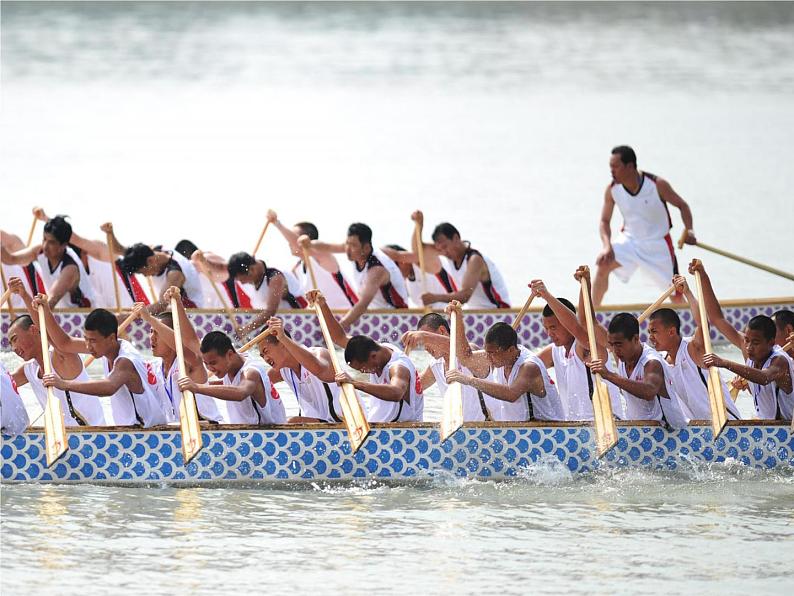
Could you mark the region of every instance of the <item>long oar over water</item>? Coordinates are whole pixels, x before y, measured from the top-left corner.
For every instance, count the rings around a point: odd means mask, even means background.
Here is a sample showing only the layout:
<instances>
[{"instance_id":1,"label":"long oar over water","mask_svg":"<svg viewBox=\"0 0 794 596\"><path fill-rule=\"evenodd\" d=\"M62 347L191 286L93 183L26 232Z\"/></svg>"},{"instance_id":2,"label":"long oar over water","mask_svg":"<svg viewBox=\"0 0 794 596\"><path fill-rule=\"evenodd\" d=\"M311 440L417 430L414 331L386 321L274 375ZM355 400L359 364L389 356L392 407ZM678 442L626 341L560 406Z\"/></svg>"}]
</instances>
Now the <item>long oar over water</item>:
<instances>
[{"instance_id":1,"label":"long oar over water","mask_svg":"<svg viewBox=\"0 0 794 596\"><path fill-rule=\"evenodd\" d=\"M638 321L640 324L649 316L656 310L675 292L675 286L671 285L668 289L664 291L660 297L641 313L638 317Z\"/></svg>"}]
</instances>

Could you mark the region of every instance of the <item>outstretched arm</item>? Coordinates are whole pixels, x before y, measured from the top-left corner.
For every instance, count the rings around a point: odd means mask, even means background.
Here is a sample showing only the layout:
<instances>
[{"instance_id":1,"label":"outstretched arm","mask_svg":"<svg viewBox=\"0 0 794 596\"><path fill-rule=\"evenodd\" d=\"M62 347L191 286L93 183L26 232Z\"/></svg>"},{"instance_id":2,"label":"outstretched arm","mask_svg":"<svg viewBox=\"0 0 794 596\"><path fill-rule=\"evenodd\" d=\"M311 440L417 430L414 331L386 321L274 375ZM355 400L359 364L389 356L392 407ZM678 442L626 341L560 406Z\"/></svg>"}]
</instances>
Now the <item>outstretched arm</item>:
<instances>
[{"instance_id":1,"label":"outstretched arm","mask_svg":"<svg viewBox=\"0 0 794 596\"><path fill-rule=\"evenodd\" d=\"M358 320L363 313L365 312L377 293L383 285L389 281L389 272L383 267L374 267L368 271L367 275L359 296L359 301L345 314L340 323L343 328L347 328Z\"/></svg>"},{"instance_id":2,"label":"outstretched arm","mask_svg":"<svg viewBox=\"0 0 794 596\"><path fill-rule=\"evenodd\" d=\"M455 292L444 294L427 293L422 295L423 304L431 304L435 302L448 302L454 300L464 303L469 300L480 281L487 271L487 267L483 258L479 254L474 254L469 259L468 266L459 290Z\"/></svg>"},{"instance_id":3,"label":"outstretched arm","mask_svg":"<svg viewBox=\"0 0 794 596\"><path fill-rule=\"evenodd\" d=\"M12 265L19 265L23 266L33 262L41 251L41 244L34 244L29 247L23 248L14 252L9 252L4 246L0 246L0 259L3 264Z\"/></svg>"},{"instance_id":4,"label":"outstretched arm","mask_svg":"<svg viewBox=\"0 0 794 596\"><path fill-rule=\"evenodd\" d=\"M47 334L56 350L66 353L80 354L81 353L91 353L84 339L71 337L63 330L54 317L50 308L47 296L43 294L39 294L31 301L31 306L36 315L33 320L38 322L38 307L42 305L47 329Z\"/></svg>"},{"instance_id":5,"label":"outstretched arm","mask_svg":"<svg viewBox=\"0 0 794 596\"><path fill-rule=\"evenodd\" d=\"M305 295L310 305L318 304L323 314L325 320L333 343L338 346L344 349L347 345L350 338L346 333L338 321L333 314L328 306L324 296L319 290L311 290Z\"/></svg>"},{"instance_id":6,"label":"outstretched arm","mask_svg":"<svg viewBox=\"0 0 794 596\"><path fill-rule=\"evenodd\" d=\"M620 388L641 399L649 401L666 392L664 385L664 376L661 362L655 361L648 361L645 365L643 371L643 379L638 381L631 380L609 370L603 360L596 359L587 364L593 374L600 374L603 379L610 382Z\"/></svg>"},{"instance_id":7,"label":"outstretched arm","mask_svg":"<svg viewBox=\"0 0 794 596\"><path fill-rule=\"evenodd\" d=\"M527 362L522 365L518 374L512 384L507 385L467 375L458 370L451 370L446 373L447 383L457 382L474 388L502 401L514 402L529 392L540 397L545 397L545 388L541 372L537 364Z\"/></svg>"},{"instance_id":8,"label":"outstretched arm","mask_svg":"<svg viewBox=\"0 0 794 596\"><path fill-rule=\"evenodd\" d=\"M680 212L685 229L690 231L685 241L688 244L696 244L696 239L694 233L692 212L687 202L675 192L669 182L661 178L657 178L656 183L659 194L662 200L678 208Z\"/></svg>"},{"instance_id":9,"label":"outstretched arm","mask_svg":"<svg viewBox=\"0 0 794 596\"><path fill-rule=\"evenodd\" d=\"M689 266L689 272L693 275L698 271L700 272L704 301L706 303L707 315L711 323L732 343L741 350L746 357L744 342L744 334L735 329L724 317L721 307L717 299L708 275L706 272L702 262L698 259L693 259Z\"/></svg>"},{"instance_id":10,"label":"outstretched arm","mask_svg":"<svg viewBox=\"0 0 794 596\"><path fill-rule=\"evenodd\" d=\"M188 391L205 395L226 401L242 401L248 397L254 395L257 388L257 381L245 371L242 376L239 384L235 386L231 385L200 384L195 382L188 377L179 377L178 384L181 391ZM250 371L254 374L258 376L257 371Z\"/></svg>"},{"instance_id":11,"label":"outstretched arm","mask_svg":"<svg viewBox=\"0 0 794 596\"><path fill-rule=\"evenodd\" d=\"M268 320L268 328L272 329L279 342L304 368L324 382L329 383L334 381L335 375L334 369L327 351L324 349L316 353L297 343L284 333L283 322L280 318L273 317Z\"/></svg>"},{"instance_id":12,"label":"outstretched arm","mask_svg":"<svg viewBox=\"0 0 794 596\"><path fill-rule=\"evenodd\" d=\"M704 366L709 367L714 366L728 370L756 384L765 385L774 382L786 393L790 393L792 389L792 380L789 371L788 363L783 356L779 356L775 357L766 369L758 369L738 363L719 357L714 354L706 354L703 360Z\"/></svg>"},{"instance_id":13,"label":"outstretched arm","mask_svg":"<svg viewBox=\"0 0 794 596\"><path fill-rule=\"evenodd\" d=\"M100 397L114 395L123 385L134 386L142 382L132 363L125 358L117 360L109 376L103 379L83 381L62 379L57 374L44 375L42 379L45 386L51 386L56 388Z\"/></svg>"},{"instance_id":14,"label":"outstretched arm","mask_svg":"<svg viewBox=\"0 0 794 596\"><path fill-rule=\"evenodd\" d=\"M387 384L379 384L354 379L344 372L337 374L335 378L336 382L340 385L348 383L352 384L354 388L386 401L398 402L405 398L408 393L410 385L410 373L408 369L402 365L398 364L394 364L390 369L390 382Z\"/></svg>"}]
</instances>

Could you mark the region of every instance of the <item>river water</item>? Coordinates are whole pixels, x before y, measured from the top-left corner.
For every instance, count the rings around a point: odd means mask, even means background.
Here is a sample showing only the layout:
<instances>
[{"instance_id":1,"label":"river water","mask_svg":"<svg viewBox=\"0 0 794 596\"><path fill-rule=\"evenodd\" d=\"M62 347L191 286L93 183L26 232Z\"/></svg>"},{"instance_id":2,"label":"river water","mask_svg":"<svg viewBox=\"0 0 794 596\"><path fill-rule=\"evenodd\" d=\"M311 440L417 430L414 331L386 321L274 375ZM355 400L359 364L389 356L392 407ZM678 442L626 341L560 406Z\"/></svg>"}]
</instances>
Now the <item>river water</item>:
<instances>
[{"instance_id":1,"label":"river water","mask_svg":"<svg viewBox=\"0 0 794 596\"><path fill-rule=\"evenodd\" d=\"M411 209L423 207L429 224L448 219L500 265L516 302L523 301L525 280L541 275L560 294L576 295L570 273L598 251L597 223L611 145L630 142L638 151L640 166L668 178L693 207L700 239L784 268L791 268L789 171L794 151L794 10L791 4L376 4L2 3L1 228L26 236L34 203L72 216L75 229L90 236L101 221L113 220L121 240L172 243L185 236L220 254L251 249L270 206L287 220L314 219L324 238L339 238L353 219L371 223L378 243L409 241ZM0 590L4 594L228 593L234 590L331 593L449 593L790 594L794 588L794 471L753 472L729 465L697 466L672 473L605 471L575 478L555 467L540 464L511 482L468 482L441 478L413 485L173 487L1 486ZM791 295L791 283L688 248L681 257L703 256L723 297ZM613 284L608 301L648 301L659 292L640 277L630 285ZM272 233L262 249L269 262L288 262L283 243ZM430 397L427 411L437 417L437 400Z\"/></svg>"}]
</instances>

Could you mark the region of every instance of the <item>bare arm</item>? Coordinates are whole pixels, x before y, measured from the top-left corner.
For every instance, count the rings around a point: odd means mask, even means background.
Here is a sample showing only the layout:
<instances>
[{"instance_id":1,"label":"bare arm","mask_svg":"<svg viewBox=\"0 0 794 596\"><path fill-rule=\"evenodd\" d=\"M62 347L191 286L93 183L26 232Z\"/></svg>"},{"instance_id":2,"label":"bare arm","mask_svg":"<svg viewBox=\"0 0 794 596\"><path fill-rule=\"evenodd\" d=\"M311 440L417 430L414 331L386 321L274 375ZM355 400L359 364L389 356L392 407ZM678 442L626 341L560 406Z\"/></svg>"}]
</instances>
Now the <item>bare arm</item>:
<instances>
[{"instance_id":1,"label":"bare arm","mask_svg":"<svg viewBox=\"0 0 794 596\"><path fill-rule=\"evenodd\" d=\"M608 356L608 329L598 321L592 299L592 290L589 267L585 266L580 266L574 274L574 278L580 283L579 299L578 304L578 322L585 330L586 334L583 346L586 346L589 352L589 335L587 328L585 309L585 297L582 291L580 279L584 278L586 281L590 298L589 303L590 310L593 314L593 324L595 336L595 341L599 352L598 357L606 359Z\"/></svg>"},{"instance_id":2,"label":"bare arm","mask_svg":"<svg viewBox=\"0 0 794 596\"><path fill-rule=\"evenodd\" d=\"M268 327L274 331L279 342L304 368L324 382L329 383L334 381L335 377L335 372L328 352L324 349L315 353L304 346L295 342L283 332L283 322L277 318L271 318L268 322Z\"/></svg>"},{"instance_id":3,"label":"bare arm","mask_svg":"<svg viewBox=\"0 0 794 596\"><path fill-rule=\"evenodd\" d=\"M312 290L308 292L306 297L310 304L319 304L325 320L333 343L338 346L344 349L347 345L350 339L340 324L331 311L322 293L316 290Z\"/></svg>"},{"instance_id":4,"label":"bare arm","mask_svg":"<svg viewBox=\"0 0 794 596\"><path fill-rule=\"evenodd\" d=\"M484 351L473 351L466 338L465 325L465 320L462 314L462 305L457 301L451 301L444 311L451 316L453 311L458 312L458 320L456 342L457 357L460 364L466 367L477 377L485 377L490 371L490 364Z\"/></svg>"},{"instance_id":5,"label":"bare arm","mask_svg":"<svg viewBox=\"0 0 794 596\"><path fill-rule=\"evenodd\" d=\"M161 294L157 301L148 306L147 308L150 314L156 315L168 309L170 305L168 300L165 299L165 294L170 287L174 286L180 289L182 288L186 280L185 276L181 271L174 269L166 273L166 282L163 287Z\"/></svg>"},{"instance_id":6,"label":"bare arm","mask_svg":"<svg viewBox=\"0 0 794 596\"><path fill-rule=\"evenodd\" d=\"M458 291L445 294L439 294L427 293L422 296L424 304L431 304L435 302L446 302L454 300L464 303L470 299L474 291L487 271L487 267L483 258L479 254L470 256L467 269L461 284L461 288Z\"/></svg>"},{"instance_id":7,"label":"bare arm","mask_svg":"<svg viewBox=\"0 0 794 596\"><path fill-rule=\"evenodd\" d=\"M611 185L606 188L600 219L599 228L599 232L603 248L604 252L612 250L611 237L611 221L613 214L615 203L611 193Z\"/></svg>"},{"instance_id":8,"label":"bare arm","mask_svg":"<svg viewBox=\"0 0 794 596\"><path fill-rule=\"evenodd\" d=\"M4 264L11 265L19 265L23 266L33 262L41 251L41 244L35 244L27 247L14 252L9 252L4 246L0 246L0 259Z\"/></svg>"},{"instance_id":9,"label":"bare arm","mask_svg":"<svg viewBox=\"0 0 794 596\"><path fill-rule=\"evenodd\" d=\"M535 363L525 362L522 366L512 384L507 385L463 374L459 371L448 371L446 376L449 382L458 382L472 387L502 401L513 402L530 392L541 397L545 396L545 387L540 369Z\"/></svg>"},{"instance_id":10,"label":"bare arm","mask_svg":"<svg viewBox=\"0 0 794 596\"><path fill-rule=\"evenodd\" d=\"M744 334L737 330L725 319L709 278L701 261L697 259L693 259L689 267L689 272L694 275L696 271L700 271L704 300L706 304L707 316L712 324L732 343L741 350L746 357L744 342Z\"/></svg>"},{"instance_id":11,"label":"bare arm","mask_svg":"<svg viewBox=\"0 0 794 596\"><path fill-rule=\"evenodd\" d=\"M358 380L347 377L353 386L357 389L383 400L388 401L398 402L404 399L409 393L410 381L410 374L407 368L398 364L394 364L390 369L390 382L387 384L377 384Z\"/></svg>"},{"instance_id":12,"label":"bare arm","mask_svg":"<svg viewBox=\"0 0 794 596\"><path fill-rule=\"evenodd\" d=\"M48 290L48 298L51 307L55 307L57 304L69 290L79 283L80 275L78 267L73 263L62 268L61 273L53 285Z\"/></svg>"},{"instance_id":13,"label":"bare arm","mask_svg":"<svg viewBox=\"0 0 794 596\"><path fill-rule=\"evenodd\" d=\"M31 305L36 315L33 320L38 322L38 306L42 305L47 329L47 333L55 349L62 352L75 354L86 353L90 353L84 339L71 337L63 330L54 317L50 308L48 299L46 295L40 294L33 299Z\"/></svg>"},{"instance_id":14,"label":"bare arm","mask_svg":"<svg viewBox=\"0 0 794 596\"><path fill-rule=\"evenodd\" d=\"M774 357L768 368L762 370L739 363L718 357L713 354L707 354L704 358L704 365L708 367L714 366L728 370L746 379L751 382L761 385L767 385L775 381L781 389L786 393L790 393L792 388L792 380L789 371L788 364L783 356Z\"/></svg>"},{"instance_id":15,"label":"bare arm","mask_svg":"<svg viewBox=\"0 0 794 596\"><path fill-rule=\"evenodd\" d=\"M257 391L258 384L261 387L261 379L256 378L259 374L255 371L247 370L243 374L239 385L234 386L228 385L202 384L198 384L194 382L187 377L181 377L178 382L181 391L190 391L194 393L198 393L226 401L242 401L250 396L254 396Z\"/></svg>"},{"instance_id":16,"label":"bare arm","mask_svg":"<svg viewBox=\"0 0 794 596\"><path fill-rule=\"evenodd\" d=\"M651 360L646 363L643 370L643 380L637 381L631 380L607 369L603 361L599 359L591 361L589 365L593 373L597 373L601 375L603 379L612 383L618 387L639 398L644 400L651 401L661 394L666 394L666 390L664 386L664 376L661 362Z\"/></svg>"},{"instance_id":17,"label":"bare arm","mask_svg":"<svg viewBox=\"0 0 794 596\"><path fill-rule=\"evenodd\" d=\"M360 293L358 302L345 314L340 323L344 328L348 327L358 320L365 311L374 298L381 286L389 281L389 272L383 267L374 267L368 271L365 281Z\"/></svg>"},{"instance_id":18,"label":"bare arm","mask_svg":"<svg viewBox=\"0 0 794 596\"><path fill-rule=\"evenodd\" d=\"M95 396L112 396L123 386L128 386L132 392L139 393L142 389L142 381L132 363L125 358L117 360L109 376L103 379L86 381L66 380L54 375L44 375L43 380L45 386L53 386L57 388Z\"/></svg>"},{"instance_id":19,"label":"bare arm","mask_svg":"<svg viewBox=\"0 0 794 596\"><path fill-rule=\"evenodd\" d=\"M324 252L337 253L345 253L345 243L331 243L325 242L318 240L311 240L310 247L312 251Z\"/></svg>"},{"instance_id":20,"label":"bare arm","mask_svg":"<svg viewBox=\"0 0 794 596\"><path fill-rule=\"evenodd\" d=\"M687 202L675 192L669 182L661 178L657 178L656 182L658 191L661 198L666 202L678 208L680 212L685 229L693 232L693 218L691 210ZM693 233L687 240L688 244L694 244L695 242Z\"/></svg>"}]
</instances>

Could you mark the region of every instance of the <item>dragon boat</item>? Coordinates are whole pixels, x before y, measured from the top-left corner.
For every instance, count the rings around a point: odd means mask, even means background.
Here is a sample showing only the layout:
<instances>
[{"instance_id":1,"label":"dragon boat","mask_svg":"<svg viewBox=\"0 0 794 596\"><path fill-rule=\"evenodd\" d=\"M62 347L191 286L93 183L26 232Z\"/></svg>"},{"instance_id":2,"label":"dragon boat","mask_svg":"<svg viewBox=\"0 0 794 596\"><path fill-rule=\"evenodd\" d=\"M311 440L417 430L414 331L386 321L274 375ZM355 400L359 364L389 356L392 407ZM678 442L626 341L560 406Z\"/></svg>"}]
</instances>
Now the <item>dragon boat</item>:
<instances>
[{"instance_id":1,"label":"dragon boat","mask_svg":"<svg viewBox=\"0 0 794 596\"><path fill-rule=\"evenodd\" d=\"M202 427L203 449L185 466L178 426L143 429L125 427L68 429L69 450L50 467L46 466L44 432L35 428L13 438L3 436L0 448L2 482L75 483L154 485L159 484L190 485L248 483L327 483L363 480L414 482L441 476L474 479L507 479L531 473L533 466L559 466L574 475L599 469L634 467L667 471L700 464L721 463L756 469L794 469L794 436L787 422L732 421L714 441L709 423L696 423L675 432L649 422L619 422L617 444L601 458L596 458L593 428L587 423L473 423L465 425L442 443L436 423L373 424L371 433L357 452L352 452L343 425L285 425L269 427Z\"/></svg>"},{"instance_id":2,"label":"dragon boat","mask_svg":"<svg viewBox=\"0 0 794 596\"><path fill-rule=\"evenodd\" d=\"M350 333L366 335L379 342L398 342L403 333L415 328L424 311L420 309L367 311L350 329ZM725 318L737 328L742 327L754 316L761 314L770 316L779 309L794 310L794 296L788 297L722 301ZM310 346L324 346L323 336L314 310L289 310L279 312L295 341ZM487 328L500 321L511 323L519 311L515 309L469 310L464 312L464 320L469 340L481 345ZM235 331L229 317L224 311L196 309L188 311L190 318L200 336L214 330L221 330L233 337ZM517 330L521 344L534 349L549 343L542 326L540 309L534 308L527 312ZM69 309L55 311L56 318L66 331L77 336L81 335L85 318L91 309ZM647 304L606 305L598 309L596 315L599 322L606 323L618 312L630 312L638 316L645 310ZM127 337L139 348L150 349L147 325L141 321L135 321L126 329ZM694 331L694 321L686 305L664 305L677 310L681 318L683 335L691 335ZM2 338L1 350L9 350L7 333L13 314L3 309L0 319ZM238 324L245 324L253 320L258 311L237 310L235 314ZM724 341L723 337L712 327L712 341ZM645 330L647 322L640 329Z\"/></svg>"}]
</instances>

